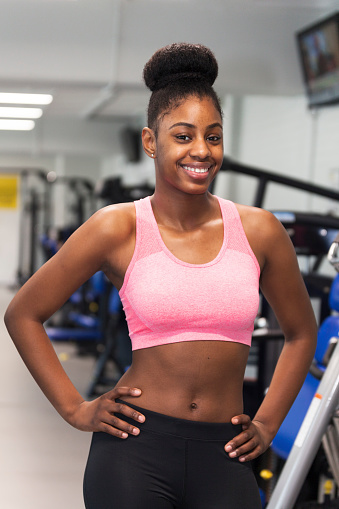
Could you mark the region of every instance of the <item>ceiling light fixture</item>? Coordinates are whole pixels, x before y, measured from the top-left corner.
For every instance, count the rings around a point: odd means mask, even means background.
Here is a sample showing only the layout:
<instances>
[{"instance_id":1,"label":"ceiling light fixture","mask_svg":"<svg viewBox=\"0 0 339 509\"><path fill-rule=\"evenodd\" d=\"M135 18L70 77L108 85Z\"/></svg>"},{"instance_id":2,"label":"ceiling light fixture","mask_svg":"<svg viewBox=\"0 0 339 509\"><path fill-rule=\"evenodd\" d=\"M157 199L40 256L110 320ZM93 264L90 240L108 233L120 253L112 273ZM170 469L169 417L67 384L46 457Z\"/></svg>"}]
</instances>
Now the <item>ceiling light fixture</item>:
<instances>
[{"instance_id":1,"label":"ceiling light fixture","mask_svg":"<svg viewBox=\"0 0 339 509\"><path fill-rule=\"evenodd\" d=\"M35 128L35 122L32 120L20 120L4 119L0 119L0 130L14 130L29 131Z\"/></svg>"},{"instance_id":2,"label":"ceiling light fixture","mask_svg":"<svg viewBox=\"0 0 339 509\"><path fill-rule=\"evenodd\" d=\"M17 93L0 93L0 103L13 104L28 104L43 105L47 105L51 103L53 99L53 96L49 94L39 94Z\"/></svg>"},{"instance_id":3,"label":"ceiling light fixture","mask_svg":"<svg viewBox=\"0 0 339 509\"><path fill-rule=\"evenodd\" d=\"M30 119L37 119L41 117L44 111L40 108L31 108L9 107L0 107L0 118L7 118Z\"/></svg>"}]
</instances>

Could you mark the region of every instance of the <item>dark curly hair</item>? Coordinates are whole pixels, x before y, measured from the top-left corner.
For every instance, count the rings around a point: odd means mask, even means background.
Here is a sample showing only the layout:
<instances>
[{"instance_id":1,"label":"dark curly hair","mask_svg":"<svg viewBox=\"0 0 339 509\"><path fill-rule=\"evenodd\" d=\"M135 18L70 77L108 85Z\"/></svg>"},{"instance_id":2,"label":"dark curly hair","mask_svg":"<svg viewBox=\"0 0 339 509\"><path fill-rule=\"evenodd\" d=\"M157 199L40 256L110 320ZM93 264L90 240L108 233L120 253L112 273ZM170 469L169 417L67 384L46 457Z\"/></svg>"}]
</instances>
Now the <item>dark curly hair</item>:
<instances>
[{"instance_id":1,"label":"dark curly hair","mask_svg":"<svg viewBox=\"0 0 339 509\"><path fill-rule=\"evenodd\" d=\"M143 72L143 78L146 85L152 92L148 107L148 126L157 134L159 120L170 110L178 106L187 96L207 97L211 98L218 112L223 116L220 101L212 86L218 74L218 65L215 57L211 50L201 44L175 43L157 50L145 66Z\"/></svg>"}]
</instances>

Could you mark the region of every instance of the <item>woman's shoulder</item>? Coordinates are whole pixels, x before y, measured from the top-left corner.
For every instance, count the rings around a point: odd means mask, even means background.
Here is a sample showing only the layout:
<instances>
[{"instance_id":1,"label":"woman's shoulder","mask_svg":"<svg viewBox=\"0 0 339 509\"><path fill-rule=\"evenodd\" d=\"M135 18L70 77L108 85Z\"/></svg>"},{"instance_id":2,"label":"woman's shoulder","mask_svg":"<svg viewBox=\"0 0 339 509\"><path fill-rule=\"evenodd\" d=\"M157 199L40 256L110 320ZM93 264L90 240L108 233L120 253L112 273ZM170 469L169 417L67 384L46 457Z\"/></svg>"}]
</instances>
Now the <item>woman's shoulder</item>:
<instances>
[{"instance_id":1,"label":"woman's shoulder","mask_svg":"<svg viewBox=\"0 0 339 509\"><path fill-rule=\"evenodd\" d=\"M272 233L272 229L274 230L281 227L281 223L276 218L273 213L261 208L237 203L233 201L228 199L224 199L217 197L219 201L220 201L229 207L231 206L236 208L246 234L256 230L260 229L261 234Z\"/></svg>"},{"instance_id":2,"label":"woman's shoulder","mask_svg":"<svg viewBox=\"0 0 339 509\"><path fill-rule=\"evenodd\" d=\"M87 222L88 227L102 236L115 237L121 241L123 237L129 236L135 232L135 227L136 217L135 206L133 202L122 203L106 206L95 212Z\"/></svg>"},{"instance_id":3,"label":"woman's shoulder","mask_svg":"<svg viewBox=\"0 0 339 509\"><path fill-rule=\"evenodd\" d=\"M280 256L287 252L295 252L288 234L281 222L276 218L274 214L264 209L256 207L239 204L235 204L239 214L244 231L251 247L259 262L261 269L263 269L267 260L279 253Z\"/></svg>"},{"instance_id":4,"label":"woman's shoulder","mask_svg":"<svg viewBox=\"0 0 339 509\"><path fill-rule=\"evenodd\" d=\"M98 221L103 223L112 221L116 221L131 222L135 221L135 206L134 202L128 202L126 203L119 203L105 206L97 210L93 215Z\"/></svg>"},{"instance_id":5,"label":"woman's shoulder","mask_svg":"<svg viewBox=\"0 0 339 509\"><path fill-rule=\"evenodd\" d=\"M80 252L85 249L87 253L99 258L105 257L109 253L114 252L118 249L122 248L131 242L135 235L135 208L133 203L124 203L106 206L97 211L84 223L77 229L65 243L63 251L67 252L71 251Z\"/></svg>"},{"instance_id":6,"label":"woman's shoulder","mask_svg":"<svg viewBox=\"0 0 339 509\"><path fill-rule=\"evenodd\" d=\"M243 225L244 229L256 230L259 234L265 235L266 234L270 235L274 233L274 232L278 232L284 229L279 221L272 212L268 211L268 210L257 207L234 203L235 206L238 212Z\"/></svg>"}]
</instances>

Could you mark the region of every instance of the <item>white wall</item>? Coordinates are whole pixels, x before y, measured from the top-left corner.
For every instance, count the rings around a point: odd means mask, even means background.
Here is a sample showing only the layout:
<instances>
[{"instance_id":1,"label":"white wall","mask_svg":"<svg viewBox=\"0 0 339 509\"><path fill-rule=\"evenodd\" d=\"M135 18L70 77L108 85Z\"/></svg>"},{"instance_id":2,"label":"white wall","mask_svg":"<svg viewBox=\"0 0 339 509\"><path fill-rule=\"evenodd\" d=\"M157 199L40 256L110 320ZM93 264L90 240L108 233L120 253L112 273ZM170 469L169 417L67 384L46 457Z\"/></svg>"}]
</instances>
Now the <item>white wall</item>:
<instances>
[{"instance_id":1,"label":"white wall","mask_svg":"<svg viewBox=\"0 0 339 509\"><path fill-rule=\"evenodd\" d=\"M0 209L0 230L1 234L0 247L0 283L11 285L15 282L16 273L18 266L19 244L19 216L18 209Z\"/></svg>"},{"instance_id":2,"label":"white wall","mask_svg":"<svg viewBox=\"0 0 339 509\"><path fill-rule=\"evenodd\" d=\"M304 96L288 97L247 96L242 98L231 98L225 104L226 112L231 118L226 146L226 153L235 160L258 168L301 179L333 189L339 190L339 106L324 108L313 112L308 109ZM332 200L321 198L311 198L308 194L273 184L270 184L264 204L267 209L328 211L334 208ZM253 204L255 179L244 176L237 176L231 178L231 186L222 188L222 193L235 201L247 204Z\"/></svg>"},{"instance_id":3,"label":"white wall","mask_svg":"<svg viewBox=\"0 0 339 509\"><path fill-rule=\"evenodd\" d=\"M37 121L35 128L31 131L1 131L0 142L0 153L11 155L20 153L30 158L31 156L42 157L49 154L53 155L57 154L92 155L102 156L114 153L120 149L119 138L119 131L125 122L116 122L92 120L76 119L63 116L55 116L46 121L43 116Z\"/></svg>"},{"instance_id":4,"label":"white wall","mask_svg":"<svg viewBox=\"0 0 339 509\"><path fill-rule=\"evenodd\" d=\"M316 141L314 153L314 182L328 186L339 191L339 106L335 106L318 111L318 117L316 123L317 132L316 135ZM335 213L339 214L339 204L327 200L327 210L332 209ZM318 198L314 198L312 202L312 206L315 211L323 205Z\"/></svg>"}]
</instances>

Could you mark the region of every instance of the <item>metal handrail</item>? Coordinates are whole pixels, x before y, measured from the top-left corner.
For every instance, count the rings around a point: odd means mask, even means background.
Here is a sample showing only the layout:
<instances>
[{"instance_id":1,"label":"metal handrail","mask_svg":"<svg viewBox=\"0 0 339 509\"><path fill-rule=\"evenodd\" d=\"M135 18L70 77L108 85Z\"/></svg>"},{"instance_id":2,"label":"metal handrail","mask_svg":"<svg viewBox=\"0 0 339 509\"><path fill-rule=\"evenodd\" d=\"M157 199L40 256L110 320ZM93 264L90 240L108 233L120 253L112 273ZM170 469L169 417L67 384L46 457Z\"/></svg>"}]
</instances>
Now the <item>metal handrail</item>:
<instances>
[{"instance_id":1,"label":"metal handrail","mask_svg":"<svg viewBox=\"0 0 339 509\"><path fill-rule=\"evenodd\" d=\"M268 183L272 182L320 196L326 197L339 202L339 192L337 192L325 187L317 185L298 179L271 172L237 162L225 156L220 171L228 171L253 176L259 180L253 205L257 207L262 207Z\"/></svg>"}]
</instances>

